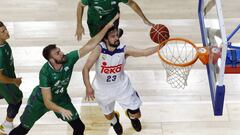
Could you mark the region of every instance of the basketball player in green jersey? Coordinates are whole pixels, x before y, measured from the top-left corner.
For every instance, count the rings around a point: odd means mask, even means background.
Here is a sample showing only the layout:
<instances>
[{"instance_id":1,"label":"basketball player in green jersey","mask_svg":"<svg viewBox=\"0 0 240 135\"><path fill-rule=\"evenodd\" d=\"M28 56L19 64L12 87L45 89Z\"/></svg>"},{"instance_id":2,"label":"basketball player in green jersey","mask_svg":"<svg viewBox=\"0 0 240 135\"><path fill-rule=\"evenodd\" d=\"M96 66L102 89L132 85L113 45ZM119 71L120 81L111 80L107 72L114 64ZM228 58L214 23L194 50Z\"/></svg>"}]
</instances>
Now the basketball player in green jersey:
<instances>
[{"instance_id":1,"label":"basketball player in green jersey","mask_svg":"<svg viewBox=\"0 0 240 135\"><path fill-rule=\"evenodd\" d=\"M5 99L8 104L7 113L7 115L5 121L1 126L0 124L0 132L4 134L8 134L14 127L13 126L13 121L18 112L22 102L22 97L23 97L22 93L19 88L19 87L21 83L21 78L16 78L14 64L11 47L9 45L6 41L10 37L7 29L4 24L0 21L0 99Z\"/></svg>"},{"instance_id":2,"label":"basketball player in green jersey","mask_svg":"<svg viewBox=\"0 0 240 135\"><path fill-rule=\"evenodd\" d=\"M59 48L52 44L47 46L43 50L43 56L48 62L44 64L41 70L39 75L40 83L39 85L35 87L29 98L28 103L23 114L20 118L21 124L17 127L11 131L9 135L23 135L27 134L37 120L43 116L47 112L51 110L54 111L55 115L60 118L64 121L68 122L73 129L73 135L83 135L84 133L85 126L80 119L78 114L75 108L72 103L70 98L67 92L67 88L69 84L73 70L74 65L78 59L83 57L97 46L109 28L113 26L113 22L120 16L117 14L98 34L88 41L88 43L78 50L71 51L71 52L65 55Z\"/></svg>"},{"instance_id":3,"label":"basketball player in green jersey","mask_svg":"<svg viewBox=\"0 0 240 135\"><path fill-rule=\"evenodd\" d=\"M76 34L77 40L81 40L82 36L83 33L84 35L84 28L82 24L82 18L85 5L86 6L88 6L88 11L87 22L91 37L95 36L103 27L108 22L119 12L119 3L122 2L128 5L141 17L145 24L150 25L148 26L153 26L154 24L152 23L147 19L138 5L134 0L80 0L77 10L77 25ZM119 19L113 24L117 27L118 27L119 23ZM121 36L122 33L122 29L121 31L119 36Z\"/></svg>"}]
</instances>

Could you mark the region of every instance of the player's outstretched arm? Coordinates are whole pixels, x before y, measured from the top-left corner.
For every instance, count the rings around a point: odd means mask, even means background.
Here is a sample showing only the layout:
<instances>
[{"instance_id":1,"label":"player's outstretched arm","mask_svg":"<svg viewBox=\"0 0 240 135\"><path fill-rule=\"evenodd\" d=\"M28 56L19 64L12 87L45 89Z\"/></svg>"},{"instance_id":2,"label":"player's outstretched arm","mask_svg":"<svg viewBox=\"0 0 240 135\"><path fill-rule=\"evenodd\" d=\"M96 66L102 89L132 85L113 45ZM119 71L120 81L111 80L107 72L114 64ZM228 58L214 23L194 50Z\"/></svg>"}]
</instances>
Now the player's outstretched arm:
<instances>
[{"instance_id":1,"label":"player's outstretched arm","mask_svg":"<svg viewBox=\"0 0 240 135\"><path fill-rule=\"evenodd\" d=\"M82 18L84 10L84 5L79 1L77 9L77 26L75 36L76 36L78 41L82 39L82 34L85 34L85 32L84 28L82 24Z\"/></svg>"},{"instance_id":2,"label":"player's outstretched arm","mask_svg":"<svg viewBox=\"0 0 240 135\"><path fill-rule=\"evenodd\" d=\"M94 98L94 91L91 85L90 80L89 73L92 67L96 62L100 55L100 52L101 50L99 46L95 48L91 53L88 58L84 67L82 71L83 79L86 89L86 97L85 99L89 101L90 100L94 100L95 96Z\"/></svg>"},{"instance_id":3,"label":"player's outstretched arm","mask_svg":"<svg viewBox=\"0 0 240 135\"><path fill-rule=\"evenodd\" d=\"M113 27L113 25L114 21L118 19L119 18L119 14L118 14L107 24L106 24L104 28L96 35L85 44L87 45L84 45L81 49L80 47L79 54L80 52L80 57L84 57L84 56L95 48L102 39L107 31L108 31L109 28Z\"/></svg>"},{"instance_id":4,"label":"player's outstretched arm","mask_svg":"<svg viewBox=\"0 0 240 135\"><path fill-rule=\"evenodd\" d=\"M52 103L52 99L51 88L41 88L41 92L43 97L44 104L48 109L61 114L63 118L64 119L72 120L70 119L72 119L72 115L71 111L70 111L59 106L53 102Z\"/></svg>"},{"instance_id":5,"label":"player's outstretched arm","mask_svg":"<svg viewBox=\"0 0 240 135\"><path fill-rule=\"evenodd\" d=\"M155 25L147 19L141 9L138 5L134 0L129 0L127 4L141 17L144 23L150 26L151 26Z\"/></svg>"},{"instance_id":6,"label":"player's outstretched arm","mask_svg":"<svg viewBox=\"0 0 240 135\"><path fill-rule=\"evenodd\" d=\"M157 52L159 47L158 46L150 47L145 49L141 49L130 46L127 46L126 48L125 55L128 56L138 57L147 56L151 55Z\"/></svg>"}]
</instances>

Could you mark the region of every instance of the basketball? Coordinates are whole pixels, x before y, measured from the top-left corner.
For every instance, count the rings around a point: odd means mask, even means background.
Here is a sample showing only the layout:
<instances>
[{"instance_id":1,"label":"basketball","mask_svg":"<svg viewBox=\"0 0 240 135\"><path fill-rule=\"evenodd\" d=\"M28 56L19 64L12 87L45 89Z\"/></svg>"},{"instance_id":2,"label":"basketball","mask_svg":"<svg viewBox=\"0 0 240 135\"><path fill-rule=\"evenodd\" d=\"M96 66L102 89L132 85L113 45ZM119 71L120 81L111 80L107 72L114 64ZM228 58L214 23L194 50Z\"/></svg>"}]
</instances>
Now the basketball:
<instances>
[{"instance_id":1,"label":"basketball","mask_svg":"<svg viewBox=\"0 0 240 135\"><path fill-rule=\"evenodd\" d=\"M154 42L158 44L168 39L170 38L168 37L170 37L168 28L164 25L160 24L157 24L153 26L150 31L150 37L152 40Z\"/></svg>"}]
</instances>

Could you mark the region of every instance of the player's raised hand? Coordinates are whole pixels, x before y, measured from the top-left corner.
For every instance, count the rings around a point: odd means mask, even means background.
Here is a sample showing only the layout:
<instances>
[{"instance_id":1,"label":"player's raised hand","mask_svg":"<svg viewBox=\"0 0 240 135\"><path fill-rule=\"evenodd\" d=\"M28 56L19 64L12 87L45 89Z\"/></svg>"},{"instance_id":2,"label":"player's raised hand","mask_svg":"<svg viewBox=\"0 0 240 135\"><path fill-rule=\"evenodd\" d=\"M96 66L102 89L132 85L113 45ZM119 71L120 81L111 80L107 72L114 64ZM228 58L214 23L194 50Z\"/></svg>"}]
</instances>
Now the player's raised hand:
<instances>
[{"instance_id":1,"label":"player's raised hand","mask_svg":"<svg viewBox=\"0 0 240 135\"><path fill-rule=\"evenodd\" d=\"M71 111L63 108L60 110L60 112L64 120L67 120L65 119L70 120L72 119L72 115Z\"/></svg>"},{"instance_id":2,"label":"player's raised hand","mask_svg":"<svg viewBox=\"0 0 240 135\"><path fill-rule=\"evenodd\" d=\"M152 27L153 25L154 27L154 24L148 20L146 20L148 19L144 20L144 23L147 25Z\"/></svg>"},{"instance_id":3,"label":"player's raised hand","mask_svg":"<svg viewBox=\"0 0 240 135\"><path fill-rule=\"evenodd\" d=\"M83 26L81 25L77 25L77 27L75 35L76 36L78 41L80 41L82 38L82 34L85 35L85 31Z\"/></svg>"},{"instance_id":4,"label":"player's raised hand","mask_svg":"<svg viewBox=\"0 0 240 135\"><path fill-rule=\"evenodd\" d=\"M90 88L86 88L86 95L85 99L86 101L90 101L95 99L94 92L93 88L91 86Z\"/></svg>"},{"instance_id":5,"label":"player's raised hand","mask_svg":"<svg viewBox=\"0 0 240 135\"><path fill-rule=\"evenodd\" d=\"M15 78L13 83L18 87L20 86L22 82L22 78L21 77L19 78Z\"/></svg>"}]
</instances>

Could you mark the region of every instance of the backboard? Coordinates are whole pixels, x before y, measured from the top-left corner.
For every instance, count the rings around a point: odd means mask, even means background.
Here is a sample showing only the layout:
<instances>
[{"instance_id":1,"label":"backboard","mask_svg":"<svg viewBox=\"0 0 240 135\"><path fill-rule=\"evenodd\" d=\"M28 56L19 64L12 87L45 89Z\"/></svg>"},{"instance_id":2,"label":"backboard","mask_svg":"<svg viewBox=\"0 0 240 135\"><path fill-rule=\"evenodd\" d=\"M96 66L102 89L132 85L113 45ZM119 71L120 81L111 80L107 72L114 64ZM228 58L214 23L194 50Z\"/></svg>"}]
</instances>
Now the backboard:
<instances>
[{"instance_id":1,"label":"backboard","mask_svg":"<svg viewBox=\"0 0 240 135\"><path fill-rule=\"evenodd\" d=\"M210 48L219 47L221 48L221 58L216 61L218 62L208 62L210 63L206 65L208 77L211 96L214 113L215 117L216 116L222 115L224 100L225 91L225 87L223 83L224 78L225 62L226 61L227 45L226 34L224 25L222 12L221 5L221 0L199 0L198 11L200 28L201 30L202 42L204 46L210 46Z\"/></svg>"}]
</instances>

